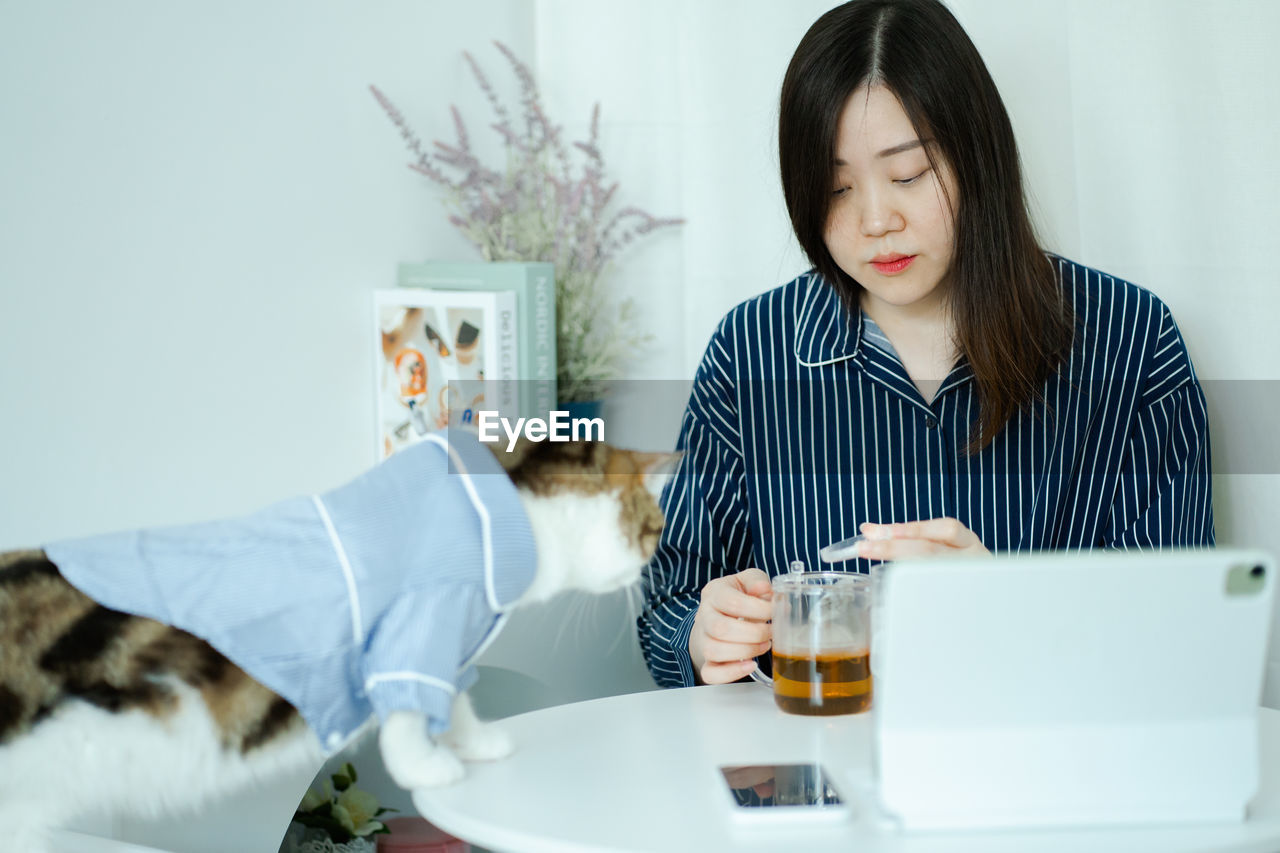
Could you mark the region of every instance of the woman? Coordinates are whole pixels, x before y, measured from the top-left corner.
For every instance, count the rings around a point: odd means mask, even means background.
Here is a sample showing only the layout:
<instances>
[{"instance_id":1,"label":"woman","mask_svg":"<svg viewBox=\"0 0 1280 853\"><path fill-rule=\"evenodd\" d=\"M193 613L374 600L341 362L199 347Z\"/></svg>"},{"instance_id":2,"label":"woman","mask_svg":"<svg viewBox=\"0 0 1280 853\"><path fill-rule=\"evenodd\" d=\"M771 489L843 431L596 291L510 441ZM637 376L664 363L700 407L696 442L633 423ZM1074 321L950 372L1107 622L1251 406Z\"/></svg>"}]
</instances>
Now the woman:
<instances>
[{"instance_id":1,"label":"woman","mask_svg":"<svg viewBox=\"0 0 1280 853\"><path fill-rule=\"evenodd\" d=\"M666 527L646 578L646 607L638 622L641 646L656 682L668 686L738 681L770 646L768 580L797 559L816 566L821 547L861 532L869 537L848 567L866 571L872 561L937 554L984 554L1005 550L1212 545L1214 541L1206 405L1180 334L1166 306L1148 291L1042 250L1029 223L1013 129L996 88L973 44L950 12L937 0L854 0L827 13L803 36L782 83L779 135L782 183L793 228L814 268L794 281L739 305L722 320L699 367L678 443L686 455L665 497Z\"/></svg>"}]
</instances>

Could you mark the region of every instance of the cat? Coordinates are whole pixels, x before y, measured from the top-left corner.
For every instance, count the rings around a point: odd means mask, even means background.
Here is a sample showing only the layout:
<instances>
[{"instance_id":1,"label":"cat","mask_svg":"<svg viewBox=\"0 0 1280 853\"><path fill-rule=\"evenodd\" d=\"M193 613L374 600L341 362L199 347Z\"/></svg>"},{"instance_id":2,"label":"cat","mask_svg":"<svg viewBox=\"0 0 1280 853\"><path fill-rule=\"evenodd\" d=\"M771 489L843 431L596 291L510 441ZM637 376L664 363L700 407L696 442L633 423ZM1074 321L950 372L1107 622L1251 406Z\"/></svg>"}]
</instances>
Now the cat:
<instances>
[{"instance_id":1,"label":"cat","mask_svg":"<svg viewBox=\"0 0 1280 853\"><path fill-rule=\"evenodd\" d=\"M0 832L9 836L5 851L44 851L48 830L86 814L157 816L196 808L207 800L275 774L320 766L325 757L322 741L294 705L253 678L202 638L168 624L104 607L71 584L42 549L0 554ZM546 600L566 589L602 593L633 586L655 548L664 521L657 501L675 457L671 454L626 451L598 442L537 443L522 439L510 452L493 451L512 483L533 533L537 570L514 606ZM379 747L391 779L407 790L452 783L464 775L463 761L500 759L514 748L501 726L478 720L463 689L454 697L449 730L432 738L422 712L396 710L380 721ZM315 618L342 620L343 614L315 614Z\"/></svg>"}]
</instances>

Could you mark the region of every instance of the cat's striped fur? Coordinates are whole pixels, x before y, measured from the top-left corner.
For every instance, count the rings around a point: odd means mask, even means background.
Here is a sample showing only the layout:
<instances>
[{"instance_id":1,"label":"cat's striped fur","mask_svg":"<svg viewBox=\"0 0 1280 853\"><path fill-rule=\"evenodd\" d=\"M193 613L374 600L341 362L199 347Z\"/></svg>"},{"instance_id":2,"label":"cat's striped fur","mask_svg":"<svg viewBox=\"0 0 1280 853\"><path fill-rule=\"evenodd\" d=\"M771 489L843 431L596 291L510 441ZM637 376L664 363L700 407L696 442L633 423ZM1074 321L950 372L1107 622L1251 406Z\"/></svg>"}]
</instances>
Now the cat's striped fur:
<instances>
[{"instance_id":1,"label":"cat's striped fur","mask_svg":"<svg viewBox=\"0 0 1280 853\"><path fill-rule=\"evenodd\" d=\"M0 744L33 728L67 702L80 701L109 712L140 711L160 719L176 710L176 693L165 684L170 677L187 685L200 694L217 726L222 748L246 753L288 731L300 721L290 704L253 680L204 641L178 629L100 606L64 581L54 565L39 550L0 554Z\"/></svg>"},{"instance_id":2,"label":"cat's striped fur","mask_svg":"<svg viewBox=\"0 0 1280 853\"><path fill-rule=\"evenodd\" d=\"M290 703L255 681L205 641L177 628L104 608L67 583L41 550L0 553L0 828L19 835L4 850L39 850L43 829L87 812L157 814L195 806L214 795L305 761L319 766L323 756L316 738ZM652 473L669 457L620 450L601 443L523 443L498 457L519 489L539 547L539 573L524 600L542 600L567 587L605 592L634 581L655 546L663 523ZM584 530L595 530L598 545L583 539Z\"/></svg>"}]
</instances>

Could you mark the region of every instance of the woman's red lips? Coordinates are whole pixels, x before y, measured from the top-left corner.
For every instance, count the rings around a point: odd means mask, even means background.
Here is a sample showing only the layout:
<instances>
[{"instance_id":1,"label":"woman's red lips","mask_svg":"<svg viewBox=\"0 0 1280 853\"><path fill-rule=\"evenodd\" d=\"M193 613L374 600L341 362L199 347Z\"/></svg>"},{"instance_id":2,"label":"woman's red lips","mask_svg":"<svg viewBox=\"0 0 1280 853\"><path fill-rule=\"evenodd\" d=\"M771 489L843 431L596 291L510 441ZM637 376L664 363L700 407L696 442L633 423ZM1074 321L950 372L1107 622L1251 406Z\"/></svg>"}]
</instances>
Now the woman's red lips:
<instances>
[{"instance_id":1,"label":"woman's red lips","mask_svg":"<svg viewBox=\"0 0 1280 853\"><path fill-rule=\"evenodd\" d=\"M912 255L904 255L896 254L881 255L871 259L870 263L882 274L892 275L904 271L912 262L916 256Z\"/></svg>"}]
</instances>

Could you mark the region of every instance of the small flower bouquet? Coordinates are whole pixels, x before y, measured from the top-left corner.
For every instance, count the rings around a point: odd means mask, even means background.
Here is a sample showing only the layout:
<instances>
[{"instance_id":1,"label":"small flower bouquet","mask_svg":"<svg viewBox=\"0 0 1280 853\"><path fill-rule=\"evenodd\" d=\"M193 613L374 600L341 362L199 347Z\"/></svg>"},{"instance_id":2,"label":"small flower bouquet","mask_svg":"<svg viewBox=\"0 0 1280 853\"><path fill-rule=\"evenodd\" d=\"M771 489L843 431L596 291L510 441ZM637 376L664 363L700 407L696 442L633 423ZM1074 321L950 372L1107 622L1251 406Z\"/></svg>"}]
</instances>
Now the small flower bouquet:
<instances>
[{"instance_id":1,"label":"small flower bouquet","mask_svg":"<svg viewBox=\"0 0 1280 853\"><path fill-rule=\"evenodd\" d=\"M639 328L637 307L631 299L614 300L606 285L606 275L615 257L637 238L683 223L683 218L658 218L634 206L613 206L618 184L607 180L599 141L599 104L592 112L588 139L565 144L563 128L549 119L531 70L506 45L494 42L519 80L521 113L514 119L471 54L462 54L497 119L491 126L503 139L505 159L501 164L489 165L480 160L458 108L451 108L457 139L452 145L437 141L429 151L396 106L378 88L370 86L373 94L401 135L413 158L409 167L443 189L450 222L479 250L485 261L543 261L555 264L557 327L557 385L562 403L599 400L610 382L622 376L622 365L653 337Z\"/></svg>"},{"instance_id":2,"label":"small flower bouquet","mask_svg":"<svg viewBox=\"0 0 1280 853\"><path fill-rule=\"evenodd\" d=\"M323 790L309 789L297 808L282 850L286 853L362 853L375 850L372 836L389 833L389 829L376 818L395 809L382 808L373 794L355 787L357 776L354 766L347 762L323 784Z\"/></svg>"}]
</instances>

